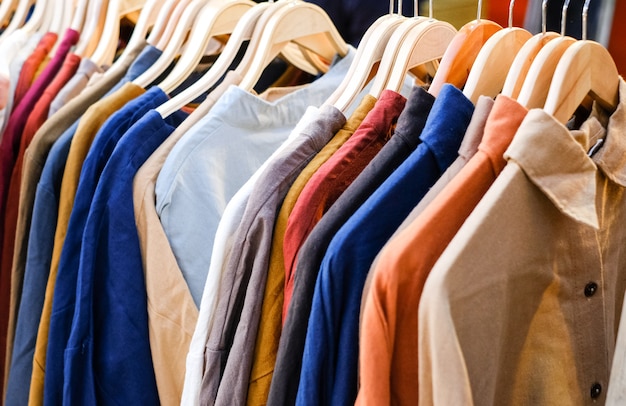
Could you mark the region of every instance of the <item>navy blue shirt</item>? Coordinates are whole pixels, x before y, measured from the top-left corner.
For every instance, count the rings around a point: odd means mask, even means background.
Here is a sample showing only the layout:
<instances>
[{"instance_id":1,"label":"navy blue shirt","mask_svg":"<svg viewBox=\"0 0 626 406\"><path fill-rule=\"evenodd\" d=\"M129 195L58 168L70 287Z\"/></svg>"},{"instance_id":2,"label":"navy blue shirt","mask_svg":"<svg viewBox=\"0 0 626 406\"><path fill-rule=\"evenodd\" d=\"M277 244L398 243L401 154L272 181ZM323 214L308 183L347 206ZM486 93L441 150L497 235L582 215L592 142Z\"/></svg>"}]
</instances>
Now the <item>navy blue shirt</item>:
<instances>
[{"instance_id":1,"label":"navy blue shirt","mask_svg":"<svg viewBox=\"0 0 626 406\"><path fill-rule=\"evenodd\" d=\"M164 121L156 111L152 110L128 130L115 148L101 175L89 212L82 243L78 276L76 307L68 346L65 352L66 363L63 404L109 404L150 405L159 403L150 349L148 330L147 300L139 240L134 218L133 195L133 179L138 169L187 115L181 112L173 114Z\"/></svg>"},{"instance_id":2,"label":"navy blue shirt","mask_svg":"<svg viewBox=\"0 0 626 406\"><path fill-rule=\"evenodd\" d=\"M376 255L406 217L451 163L456 159L458 150L472 115L474 106L459 90L446 84L435 102L420 138L422 142L417 148L364 203L340 229L332 240L325 255L317 278L306 338L301 375L296 404L352 404L356 400L358 376L358 332L361 295L368 271Z\"/></svg>"},{"instance_id":3,"label":"navy blue shirt","mask_svg":"<svg viewBox=\"0 0 626 406\"><path fill-rule=\"evenodd\" d=\"M76 286L82 237L93 197L102 172L119 140L132 125L142 118L144 114L168 100L167 95L160 89L155 87L128 103L105 122L96 135L83 164L73 206L61 255L55 288L48 343L48 351L44 389L45 401L61 401L63 392L63 352L69 338L76 297Z\"/></svg>"}]
</instances>

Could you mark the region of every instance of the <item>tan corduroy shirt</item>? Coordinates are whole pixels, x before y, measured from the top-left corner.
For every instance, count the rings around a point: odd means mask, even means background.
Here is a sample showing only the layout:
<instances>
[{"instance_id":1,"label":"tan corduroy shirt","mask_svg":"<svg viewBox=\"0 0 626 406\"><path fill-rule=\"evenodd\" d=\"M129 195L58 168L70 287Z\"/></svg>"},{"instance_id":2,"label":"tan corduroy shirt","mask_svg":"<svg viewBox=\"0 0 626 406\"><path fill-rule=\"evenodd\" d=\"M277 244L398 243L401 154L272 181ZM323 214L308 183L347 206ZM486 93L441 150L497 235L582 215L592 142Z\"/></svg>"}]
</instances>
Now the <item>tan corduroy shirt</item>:
<instances>
[{"instance_id":1,"label":"tan corduroy shirt","mask_svg":"<svg viewBox=\"0 0 626 406\"><path fill-rule=\"evenodd\" d=\"M151 350L160 402L164 405L177 405L181 403L185 374L186 358L198 318L198 311L160 222L156 209L155 185L159 173L169 153L183 135L204 116L208 113L219 97L229 86L240 81L240 76L231 71L224 80L167 139L151 156L138 171L133 181L133 196L136 222L141 249L147 291L149 335Z\"/></svg>"},{"instance_id":2,"label":"tan corduroy shirt","mask_svg":"<svg viewBox=\"0 0 626 406\"><path fill-rule=\"evenodd\" d=\"M419 307L419 405L441 404L486 405L572 405L604 403L626 283L626 84L621 80L619 108L608 118L597 109L578 131L570 131L541 109L531 110L521 125L505 155L508 164L456 235L433 268L424 288Z\"/></svg>"},{"instance_id":3,"label":"tan corduroy shirt","mask_svg":"<svg viewBox=\"0 0 626 406\"><path fill-rule=\"evenodd\" d=\"M33 364L33 372L30 391L30 400L32 404L38 404L38 400L43 398L43 388L48 337L54 291L61 253L66 234L83 163L95 136L102 125L110 116L122 107L129 101L144 93L144 89L132 83L128 83L114 93L91 106L82 117L72 141L61 185L61 191L52 260L38 333Z\"/></svg>"}]
</instances>

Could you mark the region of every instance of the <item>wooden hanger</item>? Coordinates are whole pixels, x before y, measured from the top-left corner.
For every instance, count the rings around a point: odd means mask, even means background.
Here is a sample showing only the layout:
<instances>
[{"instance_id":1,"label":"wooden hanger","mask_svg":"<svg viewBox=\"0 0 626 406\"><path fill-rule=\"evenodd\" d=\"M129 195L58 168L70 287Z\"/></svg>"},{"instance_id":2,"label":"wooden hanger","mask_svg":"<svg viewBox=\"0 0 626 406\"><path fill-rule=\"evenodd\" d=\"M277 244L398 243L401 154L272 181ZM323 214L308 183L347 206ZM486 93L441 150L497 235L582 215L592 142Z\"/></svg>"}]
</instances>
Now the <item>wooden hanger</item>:
<instances>
[{"instance_id":1,"label":"wooden hanger","mask_svg":"<svg viewBox=\"0 0 626 406\"><path fill-rule=\"evenodd\" d=\"M166 0L162 5L155 20L151 31L147 38L147 42L156 46L165 32L169 21L176 19L177 22L181 15L176 16L180 0ZM179 13L182 14L183 7ZM189 0L185 0L186 4Z\"/></svg>"},{"instance_id":2,"label":"wooden hanger","mask_svg":"<svg viewBox=\"0 0 626 406\"><path fill-rule=\"evenodd\" d=\"M161 50L165 50L175 31L180 22L185 11L190 4L192 0L180 0L170 16L166 16L166 24L162 35L158 42L156 43L156 47ZM193 21L190 22L184 22L184 24L189 24L189 30Z\"/></svg>"},{"instance_id":3,"label":"wooden hanger","mask_svg":"<svg viewBox=\"0 0 626 406\"><path fill-rule=\"evenodd\" d=\"M214 86L223 76L231 65L244 42L250 40L258 21L262 17L269 7L275 7L274 3L265 2L257 4L245 13L241 18L234 30L222 52L208 72L192 85L156 109L163 118L167 117L187 104Z\"/></svg>"},{"instance_id":4,"label":"wooden hanger","mask_svg":"<svg viewBox=\"0 0 626 406\"><path fill-rule=\"evenodd\" d=\"M18 4L18 0L3 0L0 4L0 27L7 26L10 22L11 18Z\"/></svg>"},{"instance_id":5,"label":"wooden hanger","mask_svg":"<svg viewBox=\"0 0 626 406\"><path fill-rule=\"evenodd\" d=\"M341 111L346 111L369 81L378 71L383 55L392 35L401 23L406 20L402 16L395 14L388 14L380 18L374 23L368 29L361 40L353 61L346 75L339 86L326 101L325 104L333 105Z\"/></svg>"},{"instance_id":6,"label":"wooden hanger","mask_svg":"<svg viewBox=\"0 0 626 406\"><path fill-rule=\"evenodd\" d=\"M199 63L210 40L218 36L232 33L238 21L247 11L253 7L255 3L250 0L231 0L224 3L210 3L202 9L190 33L185 49L179 60L172 71L158 86L166 93L170 93L174 90L192 73Z\"/></svg>"},{"instance_id":7,"label":"wooden hanger","mask_svg":"<svg viewBox=\"0 0 626 406\"><path fill-rule=\"evenodd\" d=\"M542 0L542 32L533 36L522 46L514 60L508 73L502 90L502 94L512 98L517 99L533 62L542 48L552 40L559 37L559 34L555 32L547 32L546 16L547 14L547 4L548 0Z\"/></svg>"},{"instance_id":8,"label":"wooden hanger","mask_svg":"<svg viewBox=\"0 0 626 406\"><path fill-rule=\"evenodd\" d=\"M71 23L76 12L78 7L75 3L75 0L63 0L63 9L64 7L63 17L61 23L61 32L63 32L67 29L71 27ZM81 30L76 30L79 31Z\"/></svg>"},{"instance_id":9,"label":"wooden hanger","mask_svg":"<svg viewBox=\"0 0 626 406\"><path fill-rule=\"evenodd\" d=\"M145 0L131 2L119 0L108 0L108 2L102 33L90 59L94 62L101 66L112 65L119 40L120 22L124 16L137 10L146 5Z\"/></svg>"},{"instance_id":10,"label":"wooden hanger","mask_svg":"<svg viewBox=\"0 0 626 406\"><path fill-rule=\"evenodd\" d=\"M564 36L552 40L541 49L530 68L517 99L519 103L529 109L543 107L546 101L551 82L555 74L555 71L560 59L568 48L577 41L573 38Z\"/></svg>"},{"instance_id":11,"label":"wooden hanger","mask_svg":"<svg viewBox=\"0 0 626 406\"><path fill-rule=\"evenodd\" d=\"M28 34L33 34L41 27L44 20L47 0L40 0L36 2L35 0L19 0L14 14L9 24L0 35L0 40L8 36L13 32L21 27ZM31 6L36 3L37 4L27 24L25 24Z\"/></svg>"},{"instance_id":12,"label":"wooden hanger","mask_svg":"<svg viewBox=\"0 0 626 406\"><path fill-rule=\"evenodd\" d=\"M146 35L149 29L154 23L156 18L159 13L160 8L164 3L160 0L147 0L142 9L130 39L125 49L119 57L115 61L111 67L104 74L105 78L108 74L108 72L114 72L113 67L118 64L125 64L129 58L134 58L130 53L137 45L143 43L145 40Z\"/></svg>"},{"instance_id":13,"label":"wooden hanger","mask_svg":"<svg viewBox=\"0 0 626 406\"><path fill-rule=\"evenodd\" d=\"M79 0L75 7L74 11L70 25L70 28L82 34L83 29L89 4L89 0Z\"/></svg>"},{"instance_id":14,"label":"wooden hanger","mask_svg":"<svg viewBox=\"0 0 626 406\"><path fill-rule=\"evenodd\" d=\"M273 58L277 56L287 43L292 41L317 54L329 65L335 55L345 56L349 49L347 45L328 16L320 7L313 4L300 1L289 2L288 7L283 7L274 14L264 29L260 44L256 49L252 62L240 85L243 89L252 90L265 68Z\"/></svg>"},{"instance_id":15,"label":"wooden hanger","mask_svg":"<svg viewBox=\"0 0 626 406\"><path fill-rule=\"evenodd\" d=\"M442 58L451 42L457 33L456 29L449 23L429 18L424 22L413 27L403 39L400 49L393 61L393 66L387 78L384 88L400 92L405 80L406 74L410 72L415 68L430 62L437 61Z\"/></svg>"},{"instance_id":16,"label":"wooden hanger","mask_svg":"<svg viewBox=\"0 0 626 406\"><path fill-rule=\"evenodd\" d=\"M65 18L65 14L72 12L72 9L67 10L68 5L66 1L55 2L54 0L47 0L47 9L46 14L52 16L48 30L57 33L61 37L63 36L65 28L63 24ZM53 54L61 41L57 41L53 49L52 54Z\"/></svg>"},{"instance_id":17,"label":"wooden hanger","mask_svg":"<svg viewBox=\"0 0 626 406\"><path fill-rule=\"evenodd\" d=\"M529 32L521 28L512 26L512 20L514 0L511 0L509 7L509 26L497 32L487 40L479 52L477 57L471 68L468 78L463 90L464 95L476 105L479 97L482 95L494 98L501 92L508 73L518 53L523 46L532 36Z\"/></svg>"},{"instance_id":18,"label":"wooden hanger","mask_svg":"<svg viewBox=\"0 0 626 406\"><path fill-rule=\"evenodd\" d=\"M436 74L429 88L430 93L437 96L445 83L449 83L460 89L463 88L468 78L469 73L482 47L489 38L498 31L502 29L500 25L492 21L481 19L480 15L483 2L479 1L477 19L466 24L460 29L448 47L440 63Z\"/></svg>"},{"instance_id":19,"label":"wooden hanger","mask_svg":"<svg viewBox=\"0 0 626 406\"><path fill-rule=\"evenodd\" d=\"M93 54L100 40L108 41L108 39L103 37L103 29L108 8L108 1L97 0L93 1L88 1L88 5L86 10L84 22L82 28L76 31L81 32L80 38L77 44L74 52L84 57L91 57Z\"/></svg>"},{"instance_id":20,"label":"wooden hanger","mask_svg":"<svg viewBox=\"0 0 626 406\"><path fill-rule=\"evenodd\" d=\"M575 42L567 48L557 64L553 79L550 85L544 110L553 116L559 121L564 124L569 120L585 98L589 96L607 111L612 112L616 109L618 103L620 78L614 61L606 48L595 41L587 40L587 14L590 0L586 0L583 9L583 40Z\"/></svg>"},{"instance_id":21,"label":"wooden hanger","mask_svg":"<svg viewBox=\"0 0 626 406\"><path fill-rule=\"evenodd\" d=\"M155 26L160 18L162 18L162 13L166 17L178 0L170 0L166 1L158 0L147 0L143 6L130 38L126 47L118 59L126 58L129 52L139 44L145 41L150 44L154 44L151 39L152 37L152 31L146 40L146 37L151 27Z\"/></svg>"},{"instance_id":22,"label":"wooden hanger","mask_svg":"<svg viewBox=\"0 0 626 406\"><path fill-rule=\"evenodd\" d=\"M144 88L146 88L158 78L170 65L179 54L185 39L192 28L195 20L202 9L210 0L193 0L185 9L181 18L178 22L172 37L165 48L162 54L155 63L142 74L133 81L134 84Z\"/></svg>"},{"instance_id":23,"label":"wooden hanger","mask_svg":"<svg viewBox=\"0 0 626 406\"><path fill-rule=\"evenodd\" d=\"M250 40L246 53L240 62L239 66L245 73L246 67L251 61L253 54L251 50L254 46L252 38L259 38L263 27L275 10L287 4L286 2L280 1L275 3L263 2L257 4L246 12L241 18L221 53L208 72L189 87L156 109L162 117L166 117L183 107L214 86L224 75L233 62L244 42ZM285 58L293 64L293 54L302 54L299 48L285 52ZM253 35L259 27L257 35Z\"/></svg>"}]
</instances>

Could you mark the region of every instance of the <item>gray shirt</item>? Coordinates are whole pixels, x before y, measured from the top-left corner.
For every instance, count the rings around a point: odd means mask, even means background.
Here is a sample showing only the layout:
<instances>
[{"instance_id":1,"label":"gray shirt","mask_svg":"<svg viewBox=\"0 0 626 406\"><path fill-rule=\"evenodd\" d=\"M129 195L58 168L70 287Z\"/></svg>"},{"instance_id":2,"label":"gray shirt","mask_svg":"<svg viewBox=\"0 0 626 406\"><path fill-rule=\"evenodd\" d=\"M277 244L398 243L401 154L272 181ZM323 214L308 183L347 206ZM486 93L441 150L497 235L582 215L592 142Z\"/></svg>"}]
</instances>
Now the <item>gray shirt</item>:
<instances>
[{"instance_id":1,"label":"gray shirt","mask_svg":"<svg viewBox=\"0 0 626 406\"><path fill-rule=\"evenodd\" d=\"M248 202L242 221L235 235L234 246L242 248L233 252L228 263L218 298L217 318L210 333L207 345L205 372L201 392L201 403L212 403L217 389L216 404L245 404L262 306L267 276L275 219L285 196L293 182L303 169L345 123L345 116L333 106L324 106L320 110L316 119L308 125L268 167L257 182ZM222 381L220 365L226 361Z\"/></svg>"}]
</instances>

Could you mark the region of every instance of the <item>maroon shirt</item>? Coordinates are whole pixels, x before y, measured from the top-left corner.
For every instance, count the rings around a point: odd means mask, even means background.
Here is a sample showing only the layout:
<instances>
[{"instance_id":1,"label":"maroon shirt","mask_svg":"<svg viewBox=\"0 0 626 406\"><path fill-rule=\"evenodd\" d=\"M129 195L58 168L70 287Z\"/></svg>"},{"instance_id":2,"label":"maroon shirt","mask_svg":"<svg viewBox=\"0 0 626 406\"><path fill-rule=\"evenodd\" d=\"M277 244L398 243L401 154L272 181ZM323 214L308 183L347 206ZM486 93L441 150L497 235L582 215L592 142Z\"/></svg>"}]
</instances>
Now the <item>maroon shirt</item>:
<instances>
[{"instance_id":1,"label":"maroon shirt","mask_svg":"<svg viewBox=\"0 0 626 406\"><path fill-rule=\"evenodd\" d=\"M399 116L405 106L406 100L403 96L393 91L385 90L375 105L349 140L345 142L338 151L316 171L302 191L289 217L283 243L286 274L293 278L297 263L297 253L314 227L331 206L381 149L391 137ZM286 292L285 302L290 301Z\"/></svg>"}]
</instances>

